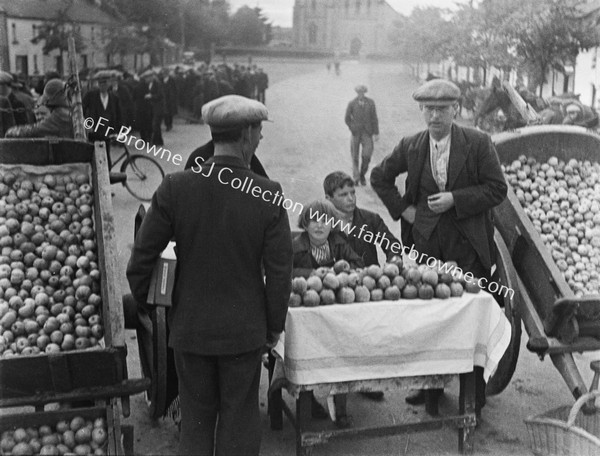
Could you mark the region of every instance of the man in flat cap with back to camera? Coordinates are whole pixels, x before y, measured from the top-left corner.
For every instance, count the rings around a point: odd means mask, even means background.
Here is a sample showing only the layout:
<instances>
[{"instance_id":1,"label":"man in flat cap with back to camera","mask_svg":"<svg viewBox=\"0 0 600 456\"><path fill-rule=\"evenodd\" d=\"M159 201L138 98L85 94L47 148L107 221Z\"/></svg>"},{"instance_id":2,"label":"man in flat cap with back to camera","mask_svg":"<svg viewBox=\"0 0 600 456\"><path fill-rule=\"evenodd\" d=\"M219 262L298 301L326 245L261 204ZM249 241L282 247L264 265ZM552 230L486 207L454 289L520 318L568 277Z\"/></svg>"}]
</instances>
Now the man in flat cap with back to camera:
<instances>
[{"instance_id":1,"label":"man in flat cap with back to camera","mask_svg":"<svg viewBox=\"0 0 600 456\"><path fill-rule=\"evenodd\" d=\"M292 258L291 232L286 210L268 199L268 194L283 193L280 184L253 173L248 167L261 139L261 122L268 119L268 112L262 103L241 96L229 95L214 100L203 107L203 117L210 127L214 142L214 157L197 167L166 176L154 195L151 206L138 231L127 272L132 294L138 303L145 303L154 263L170 240L174 238L177 252L177 270L171 307L168 314L169 346L173 348L178 379L181 409L180 455L258 455L260 447L260 420L258 398L262 353L265 347L274 346L284 328L291 286ZM233 179L253 180L253 192L246 192L233 186Z\"/></svg>"},{"instance_id":2,"label":"man in flat cap with back to camera","mask_svg":"<svg viewBox=\"0 0 600 456\"><path fill-rule=\"evenodd\" d=\"M359 85L355 87L357 97L350 101L347 107L345 117L345 122L351 132L351 155L353 166L353 178L357 186L362 185L366 185L366 175L372 156L374 147L373 140L377 140L379 136L379 127L375 104L373 100L365 96L368 88L364 85ZM362 163L361 160L361 146L362 148Z\"/></svg>"},{"instance_id":3,"label":"man in flat cap with back to camera","mask_svg":"<svg viewBox=\"0 0 600 456\"><path fill-rule=\"evenodd\" d=\"M471 272L474 277L489 279L495 258L491 209L503 201L507 192L507 186L496 151L488 135L471 128L464 128L453 123L458 111L459 88L451 82L443 79L434 79L424 84L414 92L413 97L419 104L427 129L412 136L402 138L391 154L371 171L371 185L388 209L394 220L401 220L401 233L404 246L414 244L416 250L443 261L455 261L464 272ZM482 368L476 366L476 411L479 416L485 401L485 387ZM425 403L425 391L419 390L408 396L405 400L411 404ZM396 185L396 177L407 172L405 193L401 195Z\"/></svg>"}]
</instances>

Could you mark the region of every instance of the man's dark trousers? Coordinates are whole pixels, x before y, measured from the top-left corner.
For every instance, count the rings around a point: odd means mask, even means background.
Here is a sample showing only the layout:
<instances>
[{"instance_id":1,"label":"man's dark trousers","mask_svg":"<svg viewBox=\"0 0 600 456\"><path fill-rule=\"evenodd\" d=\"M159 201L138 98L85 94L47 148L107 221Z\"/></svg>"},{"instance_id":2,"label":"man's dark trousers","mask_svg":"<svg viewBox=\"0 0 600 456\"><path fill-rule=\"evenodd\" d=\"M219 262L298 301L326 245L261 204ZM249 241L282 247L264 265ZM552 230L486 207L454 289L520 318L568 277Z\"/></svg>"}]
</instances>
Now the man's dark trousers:
<instances>
[{"instance_id":1,"label":"man's dark trousers","mask_svg":"<svg viewBox=\"0 0 600 456\"><path fill-rule=\"evenodd\" d=\"M216 447L215 456L258 456L260 448L260 435L259 390L262 348L253 351L236 355L203 356L175 350L175 362L179 380L179 389L182 419L179 453L187 455L212 456Z\"/></svg>"}]
</instances>

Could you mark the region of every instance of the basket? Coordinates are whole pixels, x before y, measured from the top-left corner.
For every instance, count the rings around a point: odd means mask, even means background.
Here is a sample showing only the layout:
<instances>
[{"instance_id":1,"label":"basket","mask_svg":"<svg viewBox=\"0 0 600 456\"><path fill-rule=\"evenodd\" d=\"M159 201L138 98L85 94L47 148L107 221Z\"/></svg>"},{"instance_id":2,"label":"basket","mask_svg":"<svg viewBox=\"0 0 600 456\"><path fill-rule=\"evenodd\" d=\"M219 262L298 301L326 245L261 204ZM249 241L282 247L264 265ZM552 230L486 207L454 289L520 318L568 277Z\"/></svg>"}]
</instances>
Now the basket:
<instances>
[{"instance_id":1,"label":"basket","mask_svg":"<svg viewBox=\"0 0 600 456\"><path fill-rule=\"evenodd\" d=\"M585 403L600 396L600 391L593 391L581 396L572 407L565 406L554 409L539 415L528 417L525 421L530 438L532 451L537 456L600 456L600 413L597 409L593 414L587 415L579 412Z\"/></svg>"}]
</instances>

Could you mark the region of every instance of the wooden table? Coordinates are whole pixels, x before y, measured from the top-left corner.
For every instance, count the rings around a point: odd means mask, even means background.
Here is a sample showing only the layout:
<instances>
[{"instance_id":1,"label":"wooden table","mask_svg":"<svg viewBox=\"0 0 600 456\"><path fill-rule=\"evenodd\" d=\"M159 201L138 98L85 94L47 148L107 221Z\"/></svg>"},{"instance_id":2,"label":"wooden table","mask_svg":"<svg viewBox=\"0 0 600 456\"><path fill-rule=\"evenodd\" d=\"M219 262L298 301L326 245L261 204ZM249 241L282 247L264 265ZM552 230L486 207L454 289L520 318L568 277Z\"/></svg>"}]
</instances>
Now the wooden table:
<instances>
[{"instance_id":1,"label":"wooden table","mask_svg":"<svg viewBox=\"0 0 600 456\"><path fill-rule=\"evenodd\" d=\"M270 383L269 412L272 430L282 429L284 412L296 428L296 455L311 455L313 446L337 439L360 437L376 437L404 433L439 429L446 425L458 426L459 448L460 453L472 453L475 424L475 378L472 366L482 365L486 381L495 369L510 340L510 325L490 294L482 293L444 300L404 300L290 309L286 323L286 332L270 359L269 378ZM311 392L331 394L402 389L425 389L444 388L456 377L460 378L459 411L456 415L438 416L437 396L427 395L426 410L430 418L416 422L340 429L320 429L313 426L311 418ZM282 388L297 400L295 413L283 402Z\"/></svg>"}]
</instances>

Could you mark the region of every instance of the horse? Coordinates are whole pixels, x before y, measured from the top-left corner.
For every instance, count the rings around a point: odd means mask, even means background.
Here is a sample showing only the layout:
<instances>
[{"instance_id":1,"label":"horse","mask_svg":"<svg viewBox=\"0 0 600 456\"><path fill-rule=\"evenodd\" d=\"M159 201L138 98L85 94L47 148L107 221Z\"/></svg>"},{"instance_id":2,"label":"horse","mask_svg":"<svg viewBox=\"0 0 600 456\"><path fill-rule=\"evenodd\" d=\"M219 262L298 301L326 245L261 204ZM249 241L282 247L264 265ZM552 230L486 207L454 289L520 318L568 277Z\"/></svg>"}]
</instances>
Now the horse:
<instances>
[{"instance_id":1,"label":"horse","mask_svg":"<svg viewBox=\"0 0 600 456\"><path fill-rule=\"evenodd\" d=\"M485 117L492 113L496 114L500 108L503 112L506 120L501 129L508 130L524 127L527 123L514 105L505 91L497 87L491 87L487 96L476 109L473 121L474 125L488 131L495 130L494 125L494 121Z\"/></svg>"}]
</instances>

